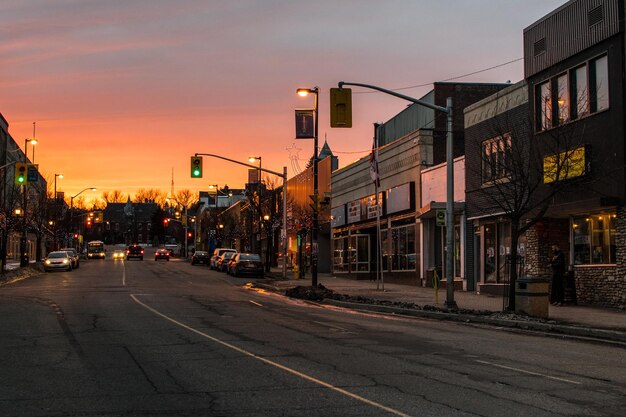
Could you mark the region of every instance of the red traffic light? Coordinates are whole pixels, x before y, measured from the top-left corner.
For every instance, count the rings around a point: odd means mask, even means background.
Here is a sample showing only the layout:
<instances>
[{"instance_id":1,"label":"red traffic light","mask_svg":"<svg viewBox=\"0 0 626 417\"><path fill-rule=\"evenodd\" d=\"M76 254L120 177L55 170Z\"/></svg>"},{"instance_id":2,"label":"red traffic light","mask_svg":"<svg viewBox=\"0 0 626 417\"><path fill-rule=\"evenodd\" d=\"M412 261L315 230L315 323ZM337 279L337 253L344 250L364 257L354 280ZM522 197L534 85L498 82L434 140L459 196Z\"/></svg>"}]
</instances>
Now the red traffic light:
<instances>
[{"instance_id":1,"label":"red traffic light","mask_svg":"<svg viewBox=\"0 0 626 417\"><path fill-rule=\"evenodd\" d=\"M75 232L73 236L75 239L78 238L78 234L76 233Z\"/></svg>"},{"instance_id":2,"label":"red traffic light","mask_svg":"<svg viewBox=\"0 0 626 417\"><path fill-rule=\"evenodd\" d=\"M188 237L192 238L190 237L192 237L192 232L188 232Z\"/></svg>"}]
</instances>

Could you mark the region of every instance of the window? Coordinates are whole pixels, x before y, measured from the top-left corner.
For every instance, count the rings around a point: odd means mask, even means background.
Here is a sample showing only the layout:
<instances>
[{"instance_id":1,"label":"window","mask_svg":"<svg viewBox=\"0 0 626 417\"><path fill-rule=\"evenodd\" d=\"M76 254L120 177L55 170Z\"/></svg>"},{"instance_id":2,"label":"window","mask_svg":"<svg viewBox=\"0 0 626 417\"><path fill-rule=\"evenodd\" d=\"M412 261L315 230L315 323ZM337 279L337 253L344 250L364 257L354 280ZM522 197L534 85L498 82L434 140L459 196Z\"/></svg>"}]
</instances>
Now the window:
<instances>
[{"instance_id":1,"label":"window","mask_svg":"<svg viewBox=\"0 0 626 417\"><path fill-rule=\"evenodd\" d=\"M591 87L591 111L594 112L605 110L609 107L608 73L608 62L607 55L594 60L590 64L590 77L593 83Z\"/></svg>"},{"instance_id":2,"label":"window","mask_svg":"<svg viewBox=\"0 0 626 417\"><path fill-rule=\"evenodd\" d=\"M482 146L483 150L482 159L482 183L487 184L503 178L507 178L510 173L510 163L511 135L508 133L504 135L485 141Z\"/></svg>"},{"instance_id":3,"label":"window","mask_svg":"<svg viewBox=\"0 0 626 417\"><path fill-rule=\"evenodd\" d=\"M348 264L347 259L348 251L347 253L348 241L348 237L341 237L334 239L333 265L333 272L348 272Z\"/></svg>"},{"instance_id":4,"label":"window","mask_svg":"<svg viewBox=\"0 0 626 417\"><path fill-rule=\"evenodd\" d=\"M568 78L567 74L563 74L557 78L557 92L558 120L558 124L562 124L570 120L570 104L569 89Z\"/></svg>"},{"instance_id":5,"label":"window","mask_svg":"<svg viewBox=\"0 0 626 417\"><path fill-rule=\"evenodd\" d=\"M410 226L397 227L391 229L391 243L392 247L391 258L391 267L393 271L415 270L417 261L416 256L415 225L408 225Z\"/></svg>"},{"instance_id":6,"label":"window","mask_svg":"<svg viewBox=\"0 0 626 417\"><path fill-rule=\"evenodd\" d=\"M544 130L548 129L552 127L552 96L551 92L550 81L546 81L538 86L537 95L536 94L537 100L536 110L537 112L537 120L539 121L538 130Z\"/></svg>"},{"instance_id":7,"label":"window","mask_svg":"<svg viewBox=\"0 0 626 417\"><path fill-rule=\"evenodd\" d=\"M355 272L369 272L369 235L352 235L350 238L350 245L348 249L348 253L350 264L350 271Z\"/></svg>"},{"instance_id":8,"label":"window","mask_svg":"<svg viewBox=\"0 0 626 417\"><path fill-rule=\"evenodd\" d=\"M588 114L608 109L609 101L608 56L603 55L555 77L537 84L535 92L535 115L536 131L542 131L578 119Z\"/></svg>"},{"instance_id":9,"label":"window","mask_svg":"<svg viewBox=\"0 0 626 417\"><path fill-rule=\"evenodd\" d=\"M573 76L572 83L573 87L572 96L575 100L572 104L573 111L572 120L583 116L589 113L589 93L588 86L587 65L582 66L577 68L572 71Z\"/></svg>"},{"instance_id":10,"label":"window","mask_svg":"<svg viewBox=\"0 0 626 417\"><path fill-rule=\"evenodd\" d=\"M574 255L574 265L599 264L616 264L615 228L616 218L616 213L603 213L599 214L577 217L572 220Z\"/></svg>"}]
</instances>

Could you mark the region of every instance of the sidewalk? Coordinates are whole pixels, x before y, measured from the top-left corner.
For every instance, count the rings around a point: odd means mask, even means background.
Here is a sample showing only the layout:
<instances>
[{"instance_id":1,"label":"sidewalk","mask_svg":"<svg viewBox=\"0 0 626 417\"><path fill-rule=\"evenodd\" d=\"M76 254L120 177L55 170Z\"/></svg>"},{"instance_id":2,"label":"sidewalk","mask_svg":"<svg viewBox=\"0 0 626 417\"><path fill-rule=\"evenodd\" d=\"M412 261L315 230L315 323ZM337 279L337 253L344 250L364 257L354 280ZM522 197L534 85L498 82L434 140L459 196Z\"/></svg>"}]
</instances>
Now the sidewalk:
<instances>
[{"instance_id":1,"label":"sidewalk","mask_svg":"<svg viewBox=\"0 0 626 417\"><path fill-rule=\"evenodd\" d=\"M366 297L372 299L399 302L414 303L422 307L429 305L444 308L446 299L446 290L441 288L438 292L438 303L435 303L435 294L434 289L407 285L384 283L384 291L380 284L378 290L376 281L347 279L327 274L318 274L318 283L336 293L349 295ZM626 341L626 312L612 309L586 306L550 306L546 330L554 330L569 335L567 327L581 327L587 329L590 337L595 337L594 328L602 333L611 332L619 333L618 337L609 339ZM478 310L497 312L503 312L503 298L491 295L479 295L473 292L455 291L454 298L459 309ZM282 271L278 269L272 269L271 273L267 275L267 283L281 291L298 286L311 286L311 276L309 272L304 279L294 280L291 271L287 272L287 280L282 280ZM554 329L555 326L562 326L558 329Z\"/></svg>"}]
</instances>

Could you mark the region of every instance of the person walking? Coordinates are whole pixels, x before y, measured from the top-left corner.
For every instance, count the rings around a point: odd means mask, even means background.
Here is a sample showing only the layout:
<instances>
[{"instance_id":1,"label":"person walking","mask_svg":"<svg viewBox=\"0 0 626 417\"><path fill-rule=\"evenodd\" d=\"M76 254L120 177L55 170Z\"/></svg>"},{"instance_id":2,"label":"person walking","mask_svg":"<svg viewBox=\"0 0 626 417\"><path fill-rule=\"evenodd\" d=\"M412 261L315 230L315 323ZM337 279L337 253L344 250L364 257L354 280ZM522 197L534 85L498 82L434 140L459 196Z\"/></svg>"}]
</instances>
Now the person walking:
<instances>
[{"instance_id":1,"label":"person walking","mask_svg":"<svg viewBox=\"0 0 626 417\"><path fill-rule=\"evenodd\" d=\"M550 265L552 269L552 283L550 297L551 304L558 306L562 305L564 300L564 284L565 262L564 255L557 244L551 246L553 255L550 261Z\"/></svg>"}]
</instances>

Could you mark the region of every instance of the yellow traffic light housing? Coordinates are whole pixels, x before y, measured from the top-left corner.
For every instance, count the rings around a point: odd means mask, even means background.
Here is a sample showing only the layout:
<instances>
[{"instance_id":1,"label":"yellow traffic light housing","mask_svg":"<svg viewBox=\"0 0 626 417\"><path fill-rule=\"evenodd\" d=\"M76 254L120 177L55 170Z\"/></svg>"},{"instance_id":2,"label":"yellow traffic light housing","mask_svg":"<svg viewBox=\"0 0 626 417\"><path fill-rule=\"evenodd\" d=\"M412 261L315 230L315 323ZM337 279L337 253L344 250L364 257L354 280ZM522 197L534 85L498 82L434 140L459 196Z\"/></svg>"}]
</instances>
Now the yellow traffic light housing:
<instances>
[{"instance_id":1,"label":"yellow traffic light housing","mask_svg":"<svg viewBox=\"0 0 626 417\"><path fill-rule=\"evenodd\" d=\"M190 161L191 159L191 177L194 178L202 178L203 175L202 170L202 157L200 156L191 156Z\"/></svg>"},{"instance_id":2,"label":"yellow traffic light housing","mask_svg":"<svg viewBox=\"0 0 626 417\"><path fill-rule=\"evenodd\" d=\"M351 88L330 88L330 111L331 127L336 128L352 128L352 111Z\"/></svg>"},{"instance_id":3,"label":"yellow traffic light housing","mask_svg":"<svg viewBox=\"0 0 626 417\"><path fill-rule=\"evenodd\" d=\"M26 163L19 162L15 163L15 184L18 185L23 185L26 183L27 179L27 174L28 164Z\"/></svg>"}]
</instances>

